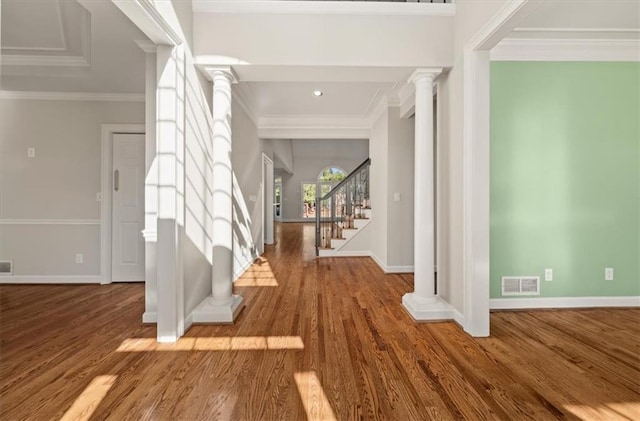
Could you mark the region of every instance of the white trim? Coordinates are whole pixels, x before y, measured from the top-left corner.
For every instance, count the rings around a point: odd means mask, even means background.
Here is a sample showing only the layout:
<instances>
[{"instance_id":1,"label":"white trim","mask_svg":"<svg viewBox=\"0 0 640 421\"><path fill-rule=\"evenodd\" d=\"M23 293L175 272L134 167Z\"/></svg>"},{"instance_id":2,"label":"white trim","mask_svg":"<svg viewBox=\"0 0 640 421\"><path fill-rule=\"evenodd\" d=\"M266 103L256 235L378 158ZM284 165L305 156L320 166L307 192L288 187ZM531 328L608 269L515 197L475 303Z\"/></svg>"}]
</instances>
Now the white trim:
<instances>
[{"instance_id":1,"label":"white trim","mask_svg":"<svg viewBox=\"0 0 640 421\"><path fill-rule=\"evenodd\" d=\"M145 102L145 94L117 93L101 93L79 92L51 92L29 91L0 91L0 99L25 100L60 100L83 101L103 101L126 102Z\"/></svg>"},{"instance_id":2,"label":"white trim","mask_svg":"<svg viewBox=\"0 0 640 421\"><path fill-rule=\"evenodd\" d=\"M370 252L369 257L382 269L384 273L388 274L399 273L414 273L414 266L388 266L381 261L376 255Z\"/></svg>"},{"instance_id":3,"label":"white trim","mask_svg":"<svg viewBox=\"0 0 640 421\"><path fill-rule=\"evenodd\" d=\"M491 61L640 61L640 39L526 39L512 38L503 40L491 50Z\"/></svg>"},{"instance_id":4,"label":"white trim","mask_svg":"<svg viewBox=\"0 0 640 421\"><path fill-rule=\"evenodd\" d=\"M143 313L142 319L142 323L149 324L153 324L157 323L157 312L155 312L147 311Z\"/></svg>"},{"instance_id":5,"label":"white trim","mask_svg":"<svg viewBox=\"0 0 640 421\"><path fill-rule=\"evenodd\" d=\"M286 223L315 223L315 219L313 218L305 218L307 219L301 218L285 218L287 219L283 219L279 222Z\"/></svg>"},{"instance_id":6,"label":"white trim","mask_svg":"<svg viewBox=\"0 0 640 421\"><path fill-rule=\"evenodd\" d=\"M380 119L389 108L391 106L388 99L386 95L382 95L378 100L376 104L371 109L371 110L367 116L367 118L369 121L370 128Z\"/></svg>"},{"instance_id":7,"label":"white trim","mask_svg":"<svg viewBox=\"0 0 640 421\"><path fill-rule=\"evenodd\" d=\"M112 0L112 1L154 44L170 45L174 46L182 44L184 41L182 36L176 32L170 23L168 23L157 8L155 0Z\"/></svg>"},{"instance_id":8,"label":"white trim","mask_svg":"<svg viewBox=\"0 0 640 421\"><path fill-rule=\"evenodd\" d=\"M185 317L184 322L183 331L183 335L193 324L193 313L191 313Z\"/></svg>"},{"instance_id":9,"label":"white trim","mask_svg":"<svg viewBox=\"0 0 640 421\"><path fill-rule=\"evenodd\" d=\"M253 259L249 259L244 263L240 269L234 272L233 277L233 282L234 282L240 278L249 268L253 265L254 261Z\"/></svg>"},{"instance_id":10,"label":"white trim","mask_svg":"<svg viewBox=\"0 0 640 421\"><path fill-rule=\"evenodd\" d=\"M583 28L567 27L561 28L549 27L547 28L525 27L514 28L513 32L540 32L544 33L563 32L574 32L597 33L640 33L640 28Z\"/></svg>"},{"instance_id":11,"label":"white trim","mask_svg":"<svg viewBox=\"0 0 640 421\"><path fill-rule=\"evenodd\" d=\"M453 320L460 326L464 329L464 315L456 309L454 307L453 314Z\"/></svg>"},{"instance_id":12,"label":"white trim","mask_svg":"<svg viewBox=\"0 0 640 421\"><path fill-rule=\"evenodd\" d=\"M56 56L34 55L19 55L5 54L3 57L2 64L8 66L44 66L67 67L89 67L90 63L84 56Z\"/></svg>"},{"instance_id":13,"label":"white trim","mask_svg":"<svg viewBox=\"0 0 640 421\"><path fill-rule=\"evenodd\" d=\"M407 265L405 266L386 266L385 268L385 272L388 273L413 273L414 271L414 266L412 265Z\"/></svg>"},{"instance_id":14,"label":"white trim","mask_svg":"<svg viewBox=\"0 0 640 421\"><path fill-rule=\"evenodd\" d=\"M451 17L455 16L455 4L409 2L400 4L380 2L341 2L335 1L321 2L299 1L243 1L233 0L229 1L193 0L193 13L226 13L281 14L359 15L406 16L440 16Z\"/></svg>"},{"instance_id":15,"label":"white trim","mask_svg":"<svg viewBox=\"0 0 640 421\"><path fill-rule=\"evenodd\" d=\"M503 8L495 14L493 18L470 39L464 46L464 50L488 50L492 48L517 26L521 17L525 17L541 5L541 2L529 0L511 0L503 6Z\"/></svg>"},{"instance_id":16,"label":"white trim","mask_svg":"<svg viewBox=\"0 0 640 421\"><path fill-rule=\"evenodd\" d=\"M100 225L101 220L87 219L86 220L82 219L0 219L0 225Z\"/></svg>"},{"instance_id":17,"label":"white trim","mask_svg":"<svg viewBox=\"0 0 640 421\"><path fill-rule=\"evenodd\" d=\"M111 283L112 279L111 272L111 246L112 248L111 235L112 179L111 175L112 163L112 150L113 142L112 138L114 133L126 133L145 134L145 124L101 124L101 191L102 195L101 208L101 249L100 272L103 284Z\"/></svg>"},{"instance_id":18,"label":"white trim","mask_svg":"<svg viewBox=\"0 0 640 421\"><path fill-rule=\"evenodd\" d=\"M462 144L463 148L463 248L462 253L463 263L463 298L464 330L473 336L484 337L489 335L490 320L489 313L489 131L489 50L493 47L515 28L520 21L542 4L533 0L512 0L504 5L498 13L465 44L463 51L463 114L462 118L463 132Z\"/></svg>"},{"instance_id":19,"label":"white trim","mask_svg":"<svg viewBox=\"0 0 640 421\"><path fill-rule=\"evenodd\" d=\"M338 250L334 252L333 251L330 255L322 256L317 256L320 258L325 259L323 258L344 257L371 257L371 252L369 251L354 251L342 250Z\"/></svg>"},{"instance_id":20,"label":"white trim","mask_svg":"<svg viewBox=\"0 0 640 421\"><path fill-rule=\"evenodd\" d=\"M536 298L496 298L490 300L490 310L526 309L572 308L614 307L640 307L640 296L635 296L625 297L616 296L612 297L558 297Z\"/></svg>"},{"instance_id":21,"label":"white trim","mask_svg":"<svg viewBox=\"0 0 640 421\"><path fill-rule=\"evenodd\" d=\"M134 40L134 41L138 46L140 48L147 54L156 54L157 52L157 45L153 42L149 40L143 39Z\"/></svg>"},{"instance_id":22,"label":"white trim","mask_svg":"<svg viewBox=\"0 0 640 421\"><path fill-rule=\"evenodd\" d=\"M257 128L259 119L258 121L257 113L251 104L255 103L253 94L247 84L237 84L232 91L232 100L236 102L245 112Z\"/></svg>"},{"instance_id":23,"label":"white trim","mask_svg":"<svg viewBox=\"0 0 640 421\"><path fill-rule=\"evenodd\" d=\"M260 120L257 130L259 138L264 139L369 139L371 127L367 118L322 118L310 120L305 118L298 118L294 120L289 119L280 121L276 120L272 117L267 117L267 121L263 116Z\"/></svg>"},{"instance_id":24,"label":"white trim","mask_svg":"<svg viewBox=\"0 0 640 421\"><path fill-rule=\"evenodd\" d=\"M0 276L0 284L100 284L102 279L101 275L16 275L10 276Z\"/></svg>"}]
</instances>

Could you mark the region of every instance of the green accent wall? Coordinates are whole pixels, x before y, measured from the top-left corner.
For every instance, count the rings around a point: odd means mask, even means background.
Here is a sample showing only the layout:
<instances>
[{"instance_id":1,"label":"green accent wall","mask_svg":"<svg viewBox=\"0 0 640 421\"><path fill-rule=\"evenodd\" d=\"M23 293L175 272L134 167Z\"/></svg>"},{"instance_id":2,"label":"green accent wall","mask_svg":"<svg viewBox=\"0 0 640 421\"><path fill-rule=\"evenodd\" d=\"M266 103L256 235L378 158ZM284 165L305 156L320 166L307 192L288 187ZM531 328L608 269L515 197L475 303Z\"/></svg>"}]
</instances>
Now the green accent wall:
<instances>
[{"instance_id":1,"label":"green accent wall","mask_svg":"<svg viewBox=\"0 0 640 421\"><path fill-rule=\"evenodd\" d=\"M541 280L541 297L640 296L640 63L526 62L492 62L491 68L490 283L490 298L501 298L501 277L507 275L538 275ZM604 267L614 267L614 281L604 281ZM553 268L553 282L544 282L544 268Z\"/></svg>"}]
</instances>

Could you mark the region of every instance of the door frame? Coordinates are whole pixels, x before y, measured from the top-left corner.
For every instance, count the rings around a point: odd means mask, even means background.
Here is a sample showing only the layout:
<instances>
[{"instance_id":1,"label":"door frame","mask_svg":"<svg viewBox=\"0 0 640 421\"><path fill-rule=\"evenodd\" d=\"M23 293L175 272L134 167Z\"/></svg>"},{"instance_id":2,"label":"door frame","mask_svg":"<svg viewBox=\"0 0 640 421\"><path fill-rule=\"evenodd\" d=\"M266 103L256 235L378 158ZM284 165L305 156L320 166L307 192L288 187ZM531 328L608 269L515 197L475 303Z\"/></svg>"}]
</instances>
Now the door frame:
<instances>
[{"instance_id":1,"label":"door frame","mask_svg":"<svg viewBox=\"0 0 640 421\"><path fill-rule=\"evenodd\" d=\"M262 221L263 225L262 230L262 240L261 251L264 252L264 244L274 244L274 178L274 165L273 160L263 153L262 157ZM267 234L267 229L270 225L271 234L270 238ZM268 168L270 168L270 178L268 173Z\"/></svg>"},{"instance_id":2,"label":"door frame","mask_svg":"<svg viewBox=\"0 0 640 421\"><path fill-rule=\"evenodd\" d=\"M112 238L111 234L112 226L112 183L113 147L113 134L145 134L145 124L101 124L101 192L101 215L100 219L101 233L101 247L100 272L101 284L108 284L112 282Z\"/></svg>"}]
</instances>

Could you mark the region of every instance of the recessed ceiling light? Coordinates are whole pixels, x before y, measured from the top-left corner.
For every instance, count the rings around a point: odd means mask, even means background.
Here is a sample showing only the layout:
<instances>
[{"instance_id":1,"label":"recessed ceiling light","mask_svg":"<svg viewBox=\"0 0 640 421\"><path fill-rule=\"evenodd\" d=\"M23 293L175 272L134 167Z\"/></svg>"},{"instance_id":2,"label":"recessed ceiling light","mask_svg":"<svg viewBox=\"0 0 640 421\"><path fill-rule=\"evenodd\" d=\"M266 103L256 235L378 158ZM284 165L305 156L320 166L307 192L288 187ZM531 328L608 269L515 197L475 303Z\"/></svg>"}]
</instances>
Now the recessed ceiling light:
<instances>
[{"instance_id":1,"label":"recessed ceiling light","mask_svg":"<svg viewBox=\"0 0 640 421\"><path fill-rule=\"evenodd\" d=\"M313 93L313 94L315 97L319 97L323 95L323 92L319 90L315 90Z\"/></svg>"}]
</instances>

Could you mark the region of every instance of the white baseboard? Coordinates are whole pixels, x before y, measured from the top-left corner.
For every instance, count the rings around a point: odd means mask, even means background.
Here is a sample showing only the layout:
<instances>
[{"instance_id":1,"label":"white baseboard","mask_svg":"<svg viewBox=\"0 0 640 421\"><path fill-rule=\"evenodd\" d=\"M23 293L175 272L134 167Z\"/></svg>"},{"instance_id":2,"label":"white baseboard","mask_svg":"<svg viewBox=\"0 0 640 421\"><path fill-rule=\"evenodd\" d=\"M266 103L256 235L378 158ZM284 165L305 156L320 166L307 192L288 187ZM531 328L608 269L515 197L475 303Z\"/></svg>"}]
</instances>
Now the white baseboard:
<instances>
[{"instance_id":1,"label":"white baseboard","mask_svg":"<svg viewBox=\"0 0 640 421\"><path fill-rule=\"evenodd\" d=\"M414 266L388 266L381 261L378 257L371 253L370 256L382 270L386 273L414 273Z\"/></svg>"},{"instance_id":2,"label":"white baseboard","mask_svg":"<svg viewBox=\"0 0 640 421\"><path fill-rule=\"evenodd\" d=\"M14 275L12 276L0 276L0 284L100 284L103 278L99 275L57 275L47 276L37 275L33 276L27 275Z\"/></svg>"},{"instance_id":3,"label":"white baseboard","mask_svg":"<svg viewBox=\"0 0 640 421\"><path fill-rule=\"evenodd\" d=\"M251 259L243 264L243 265L240 269L235 272L234 273L234 277L233 275L234 282L242 276L252 265L255 259Z\"/></svg>"},{"instance_id":4,"label":"white baseboard","mask_svg":"<svg viewBox=\"0 0 640 421\"><path fill-rule=\"evenodd\" d=\"M286 219L282 219L281 223L314 223L315 225L315 219L292 218L288 218Z\"/></svg>"},{"instance_id":5,"label":"white baseboard","mask_svg":"<svg viewBox=\"0 0 640 421\"><path fill-rule=\"evenodd\" d=\"M142 318L142 322L145 324L156 324L157 322L157 312L150 312L146 311L145 313L144 311Z\"/></svg>"},{"instance_id":6,"label":"white baseboard","mask_svg":"<svg viewBox=\"0 0 640 421\"><path fill-rule=\"evenodd\" d=\"M186 333L193 324L193 312L192 312L185 318L184 323L184 332Z\"/></svg>"},{"instance_id":7,"label":"white baseboard","mask_svg":"<svg viewBox=\"0 0 640 421\"><path fill-rule=\"evenodd\" d=\"M490 300L490 310L528 309L570 308L614 307L640 307L640 296L631 296L629 297L559 297L537 298L523 298L519 299L513 298L499 298Z\"/></svg>"},{"instance_id":8,"label":"white baseboard","mask_svg":"<svg viewBox=\"0 0 640 421\"><path fill-rule=\"evenodd\" d=\"M353 251L343 250L339 250L328 256L320 256L320 258L344 257L369 257L371 256L371 252L367 251Z\"/></svg>"},{"instance_id":9,"label":"white baseboard","mask_svg":"<svg viewBox=\"0 0 640 421\"><path fill-rule=\"evenodd\" d=\"M388 273L413 273L414 271L414 266L387 266L385 272Z\"/></svg>"},{"instance_id":10,"label":"white baseboard","mask_svg":"<svg viewBox=\"0 0 640 421\"><path fill-rule=\"evenodd\" d=\"M454 320L460 327L464 328L464 315L460 312L458 310L454 309L454 314L453 318Z\"/></svg>"}]
</instances>

